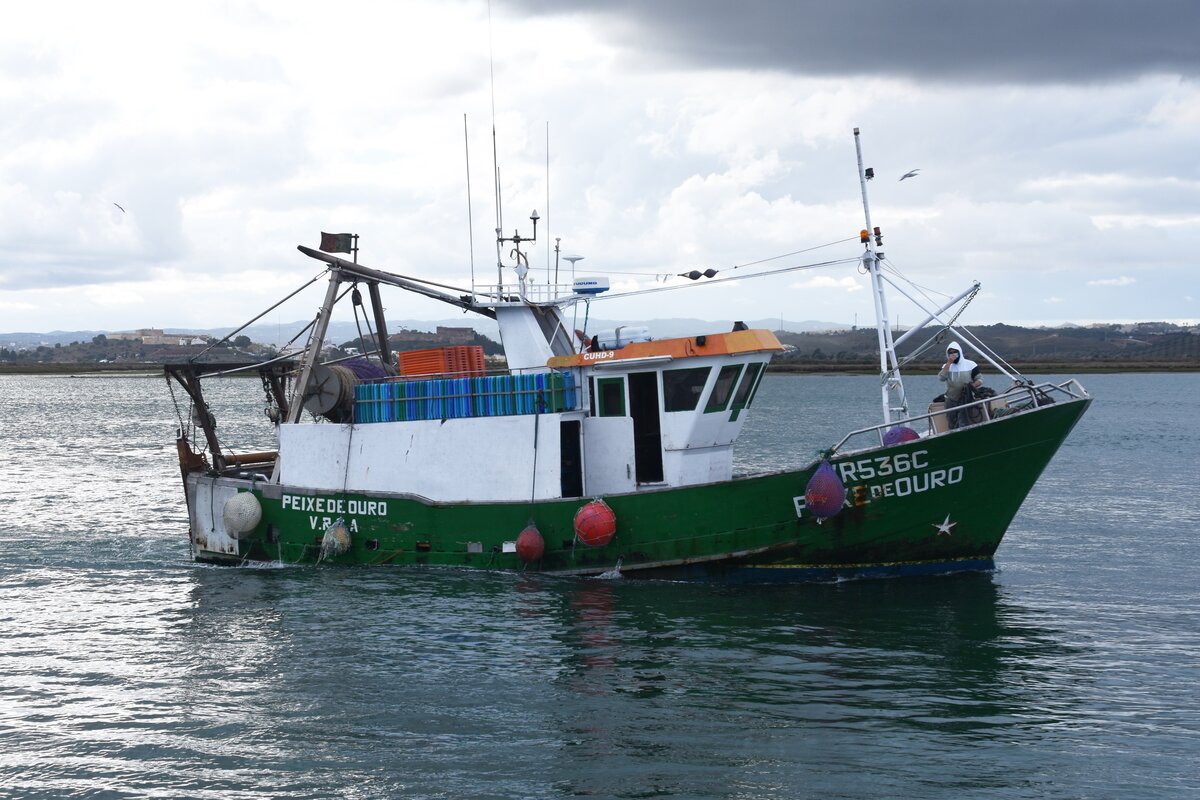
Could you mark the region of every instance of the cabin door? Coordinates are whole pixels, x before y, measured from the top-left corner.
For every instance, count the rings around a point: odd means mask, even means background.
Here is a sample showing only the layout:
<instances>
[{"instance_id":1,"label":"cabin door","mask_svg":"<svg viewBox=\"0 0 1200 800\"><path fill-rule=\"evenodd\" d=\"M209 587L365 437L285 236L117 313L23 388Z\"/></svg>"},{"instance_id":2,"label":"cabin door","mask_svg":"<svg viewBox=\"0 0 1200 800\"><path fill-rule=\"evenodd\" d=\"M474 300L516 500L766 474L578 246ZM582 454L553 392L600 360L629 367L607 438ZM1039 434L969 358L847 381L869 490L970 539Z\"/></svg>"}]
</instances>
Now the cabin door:
<instances>
[{"instance_id":1,"label":"cabin door","mask_svg":"<svg viewBox=\"0 0 1200 800\"><path fill-rule=\"evenodd\" d=\"M663 471L658 372L629 373L630 415L633 421L635 467L637 483L661 483L664 477Z\"/></svg>"},{"instance_id":2,"label":"cabin door","mask_svg":"<svg viewBox=\"0 0 1200 800\"><path fill-rule=\"evenodd\" d=\"M560 421L561 494L564 498L579 497L583 496L583 460L581 444L581 422L577 420Z\"/></svg>"}]
</instances>

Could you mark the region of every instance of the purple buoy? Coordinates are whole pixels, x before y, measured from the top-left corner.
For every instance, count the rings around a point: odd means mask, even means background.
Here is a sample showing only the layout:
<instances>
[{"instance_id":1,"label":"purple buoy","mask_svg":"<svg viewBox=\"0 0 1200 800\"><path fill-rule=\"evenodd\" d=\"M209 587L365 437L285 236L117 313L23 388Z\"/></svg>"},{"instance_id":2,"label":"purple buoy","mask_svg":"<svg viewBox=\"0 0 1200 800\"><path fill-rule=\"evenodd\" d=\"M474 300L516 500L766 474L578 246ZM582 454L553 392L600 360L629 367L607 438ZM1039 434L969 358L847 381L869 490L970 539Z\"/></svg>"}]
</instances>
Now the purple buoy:
<instances>
[{"instance_id":1,"label":"purple buoy","mask_svg":"<svg viewBox=\"0 0 1200 800\"><path fill-rule=\"evenodd\" d=\"M898 425L886 431L883 436L883 445L889 446L919 439L920 435L916 431L909 427L902 425Z\"/></svg>"},{"instance_id":2,"label":"purple buoy","mask_svg":"<svg viewBox=\"0 0 1200 800\"><path fill-rule=\"evenodd\" d=\"M846 494L844 485L831 465L827 460L823 460L808 483L805 492L805 507L817 517L823 519L836 515L843 506Z\"/></svg>"}]
</instances>

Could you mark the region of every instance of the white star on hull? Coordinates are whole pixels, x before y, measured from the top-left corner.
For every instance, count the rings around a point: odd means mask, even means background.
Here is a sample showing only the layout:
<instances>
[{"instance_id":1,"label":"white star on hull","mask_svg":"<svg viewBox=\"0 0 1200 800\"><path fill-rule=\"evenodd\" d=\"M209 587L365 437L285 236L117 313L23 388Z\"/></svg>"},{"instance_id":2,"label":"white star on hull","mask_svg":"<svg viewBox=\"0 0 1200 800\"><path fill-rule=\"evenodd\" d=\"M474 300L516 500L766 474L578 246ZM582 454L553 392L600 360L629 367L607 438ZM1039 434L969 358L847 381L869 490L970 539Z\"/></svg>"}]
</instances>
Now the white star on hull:
<instances>
[{"instance_id":1,"label":"white star on hull","mask_svg":"<svg viewBox=\"0 0 1200 800\"><path fill-rule=\"evenodd\" d=\"M931 525L937 529L936 535L940 536L944 534L948 536L952 535L952 528L956 526L958 522L951 522L949 514L947 514L944 521L939 524L933 524Z\"/></svg>"}]
</instances>

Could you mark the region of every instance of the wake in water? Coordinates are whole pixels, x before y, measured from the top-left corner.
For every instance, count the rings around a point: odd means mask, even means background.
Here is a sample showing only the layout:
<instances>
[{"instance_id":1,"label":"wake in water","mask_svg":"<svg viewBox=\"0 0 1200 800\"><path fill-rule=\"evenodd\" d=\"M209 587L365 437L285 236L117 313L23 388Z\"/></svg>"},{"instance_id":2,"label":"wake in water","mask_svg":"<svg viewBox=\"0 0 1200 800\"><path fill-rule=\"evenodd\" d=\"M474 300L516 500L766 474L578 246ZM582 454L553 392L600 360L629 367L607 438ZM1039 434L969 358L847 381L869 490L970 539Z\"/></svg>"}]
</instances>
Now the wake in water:
<instances>
[{"instance_id":1,"label":"wake in water","mask_svg":"<svg viewBox=\"0 0 1200 800\"><path fill-rule=\"evenodd\" d=\"M598 580L613 580L622 578L621 568L622 560L619 558L613 569L600 574L595 578Z\"/></svg>"}]
</instances>

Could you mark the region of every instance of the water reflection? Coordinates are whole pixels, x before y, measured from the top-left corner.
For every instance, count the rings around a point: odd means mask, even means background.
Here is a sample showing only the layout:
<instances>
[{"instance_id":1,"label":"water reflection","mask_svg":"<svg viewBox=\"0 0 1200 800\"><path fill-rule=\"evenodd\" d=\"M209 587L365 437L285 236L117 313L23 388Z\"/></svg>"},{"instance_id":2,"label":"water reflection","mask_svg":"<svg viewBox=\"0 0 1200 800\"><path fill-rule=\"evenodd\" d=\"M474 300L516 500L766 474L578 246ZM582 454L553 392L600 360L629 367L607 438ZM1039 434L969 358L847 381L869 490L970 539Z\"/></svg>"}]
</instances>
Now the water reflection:
<instances>
[{"instance_id":1,"label":"water reflection","mask_svg":"<svg viewBox=\"0 0 1200 800\"><path fill-rule=\"evenodd\" d=\"M911 737L953 736L1000 744L1017 729L1061 724L1073 703L1071 662L1079 653L1002 593L990 575L965 575L952 578L864 581L838 585L738 588L587 582L563 592L564 636L572 668L559 682L573 712L559 717L565 749L584 768L580 777L560 787L573 793L633 796L644 790L647 772L659 775L658 787L717 795L794 796L802 773L805 785L828 779L831 788L860 768L864 744L890 762L912 746ZM630 760L621 770L596 754ZM891 738L875 738L886 729Z\"/></svg>"},{"instance_id":2,"label":"water reflection","mask_svg":"<svg viewBox=\"0 0 1200 800\"><path fill-rule=\"evenodd\" d=\"M784 587L727 587L650 582L580 580L419 569L196 569L180 635L206 658L196 660L181 705L195 709L196 733L255 742L256 759L274 769L307 759L376 781L404 774L410 786L455 784L465 793L479 776L479 748L521 769L504 777L513 793L630 796L663 793L708 796L792 797L817 785L832 789L885 762L896 782L920 772L910 761L914 741L956 750L970 763L973 746L1002 746L1013 737L1070 723L1087 681L1076 665L1082 653L1005 594L990 574ZM287 784L291 791L319 791L325 784ZM901 791L887 782L876 789Z\"/></svg>"}]
</instances>

